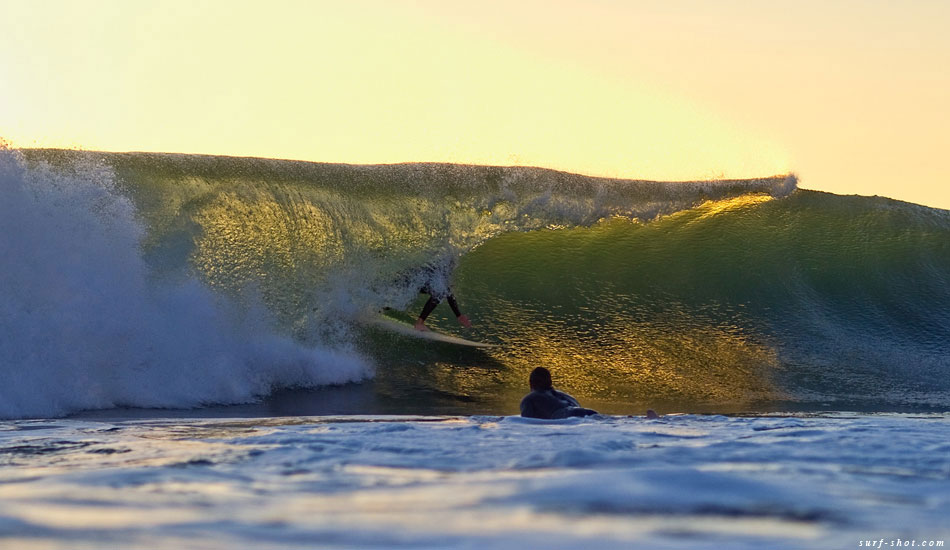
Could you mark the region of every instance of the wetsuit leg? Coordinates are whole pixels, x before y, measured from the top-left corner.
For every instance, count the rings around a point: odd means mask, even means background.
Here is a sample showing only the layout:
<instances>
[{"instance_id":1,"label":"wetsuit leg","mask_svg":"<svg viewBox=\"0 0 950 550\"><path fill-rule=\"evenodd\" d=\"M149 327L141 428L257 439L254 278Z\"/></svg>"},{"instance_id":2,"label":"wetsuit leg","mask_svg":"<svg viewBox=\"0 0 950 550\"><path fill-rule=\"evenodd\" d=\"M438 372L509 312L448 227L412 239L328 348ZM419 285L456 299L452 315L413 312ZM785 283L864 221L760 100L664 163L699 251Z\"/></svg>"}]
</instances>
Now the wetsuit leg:
<instances>
[{"instance_id":1,"label":"wetsuit leg","mask_svg":"<svg viewBox=\"0 0 950 550\"><path fill-rule=\"evenodd\" d=\"M462 315L454 295L450 293L446 298L447 301L456 317L460 317Z\"/></svg>"},{"instance_id":2,"label":"wetsuit leg","mask_svg":"<svg viewBox=\"0 0 950 550\"><path fill-rule=\"evenodd\" d=\"M426 319L440 302L440 300L430 295L430 297L423 308L422 312L420 313L419 318L425 321Z\"/></svg>"}]
</instances>

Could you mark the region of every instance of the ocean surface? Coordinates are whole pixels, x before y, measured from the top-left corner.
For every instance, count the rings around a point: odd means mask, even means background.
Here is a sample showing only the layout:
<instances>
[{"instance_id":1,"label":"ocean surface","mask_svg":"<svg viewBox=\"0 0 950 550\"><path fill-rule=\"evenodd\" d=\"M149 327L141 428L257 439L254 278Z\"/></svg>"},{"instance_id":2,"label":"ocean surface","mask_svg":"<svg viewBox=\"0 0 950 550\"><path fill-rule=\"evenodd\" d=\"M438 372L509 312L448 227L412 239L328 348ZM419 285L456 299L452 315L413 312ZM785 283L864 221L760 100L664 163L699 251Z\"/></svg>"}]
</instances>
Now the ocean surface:
<instances>
[{"instance_id":1,"label":"ocean surface","mask_svg":"<svg viewBox=\"0 0 950 550\"><path fill-rule=\"evenodd\" d=\"M851 548L875 541L938 541L948 538L950 367L950 212L878 197L841 196L799 189L794 175L733 181L659 182L595 178L536 168L419 164L361 166L211 156L0 149L0 547L27 548L581 548ZM435 343L381 330L370 322L379 312L411 322L426 299L418 293L427 264L452 271L452 289L475 328L464 330L441 304L428 323L436 330L495 345L485 350ZM515 416L532 367L549 366L557 386L604 415L581 421L528 421ZM641 418L647 407L666 415L657 422Z\"/></svg>"},{"instance_id":2,"label":"ocean surface","mask_svg":"<svg viewBox=\"0 0 950 550\"><path fill-rule=\"evenodd\" d=\"M641 418L611 417L547 421L508 416L420 417L371 416L216 419L80 420L76 419L12 421L0 426L0 547L22 549L308 549L312 548L551 549L847 549L867 547L934 547L950 538L950 444L947 440L950 414L848 414L736 417L709 415L668 416L651 422Z\"/></svg>"}]
</instances>

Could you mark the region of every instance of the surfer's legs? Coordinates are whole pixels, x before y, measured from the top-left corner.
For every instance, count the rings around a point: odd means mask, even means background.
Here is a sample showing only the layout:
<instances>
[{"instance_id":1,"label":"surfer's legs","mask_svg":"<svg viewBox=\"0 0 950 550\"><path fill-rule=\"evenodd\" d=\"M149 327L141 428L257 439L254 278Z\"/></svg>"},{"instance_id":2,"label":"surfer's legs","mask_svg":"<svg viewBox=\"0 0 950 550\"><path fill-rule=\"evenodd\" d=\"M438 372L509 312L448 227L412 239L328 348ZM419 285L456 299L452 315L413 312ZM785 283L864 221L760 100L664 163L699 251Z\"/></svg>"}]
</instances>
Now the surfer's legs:
<instances>
[{"instance_id":1,"label":"surfer's legs","mask_svg":"<svg viewBox=\"0 0 950 550\"><path fill-rule=\"evenodd\" d=\"M446 299L456 317L460 317L462 314L460 311L458 304L453 294L449 294Z\"/></svg>"},{"instance_id":2,"label":"surfer's legs","mask_svg":"<svg viewBox=\"0 0 950 550\"><path fill-rule=\"evenodd\" d=\"M429 330L425 325L425 321L431 313L440 302L440 300L430 295L429 299L424 306L415 324L415 328L420 331Z\"/></svg>"},{"instance_id":3,"label":"surfer's legs","mask_svg":"<svg viewBox=\"0 0 950 550\"><path fill-rule=\"evenodd\" d=\"M472 327L471 323L466 315L462 314L459 307L457 302L451 292L446 298L453 312L456 316L458 320L461 325L467 328L471 328Z\"/></svg>"},{"instance_id":4,"label":"surfer's legs","mask_svg":"<svg viewBox=\"0 0 950 550\"><path fill-rule=\"evenodd\" d=\"M424 306L415 324L416 330L428 330L425 324L426 319L442 300L430 293L430 297ZM467 317L461 313L459 306L453 294L449 293L445 297L455 315L460 323L467 328L471 328L471 323ZM427 289L423 289L425 292Z\"/></svg>"},{"instance_id":5,"label":"surfer's legs","mask_svg":"<svg viewBox=\"0 0 950 550\"><path fill-rule=\"evenodd\" d=\"M425 304L418 318L424 322L427 318L440 302L440 300L434 296L430 296L429 300ZM451 304L455 300L450 298Z\"/></svg>"}]
</instances>

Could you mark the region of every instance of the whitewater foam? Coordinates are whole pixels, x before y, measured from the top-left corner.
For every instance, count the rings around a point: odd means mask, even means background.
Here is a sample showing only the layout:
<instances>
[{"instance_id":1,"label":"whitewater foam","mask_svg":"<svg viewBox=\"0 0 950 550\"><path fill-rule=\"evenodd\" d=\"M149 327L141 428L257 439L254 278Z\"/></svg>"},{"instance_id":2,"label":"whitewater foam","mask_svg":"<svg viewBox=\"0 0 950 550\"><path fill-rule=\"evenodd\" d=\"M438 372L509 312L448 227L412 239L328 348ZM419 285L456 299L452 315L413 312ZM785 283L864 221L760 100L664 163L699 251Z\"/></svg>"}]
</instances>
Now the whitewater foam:
<instances>
[{"instance_id":1,"label":"whitewater foam","mask_svg":"<svg viewBox=\"0 0 950 550\"><path fill-rule=\"evenodd\" d=\"M130 201L118 191L111 168L87 156L55 169L42 162L27 167L18 153L4 148L0 152L0 185L5 199L0 203L0 254L4 265L0 272L0 364L5 382L0 389L0 417L52 416L83 409L129 405L152 407L192 407L208 403L248 402L277 386L310 386L351 382L371 375L370 363L352 350L325 346L305 347L270 330L267 316L258 308L241 308L229 303L193 278L171 285L152 285L139 244L145 232Z\"/></svg>"}]
</instances>

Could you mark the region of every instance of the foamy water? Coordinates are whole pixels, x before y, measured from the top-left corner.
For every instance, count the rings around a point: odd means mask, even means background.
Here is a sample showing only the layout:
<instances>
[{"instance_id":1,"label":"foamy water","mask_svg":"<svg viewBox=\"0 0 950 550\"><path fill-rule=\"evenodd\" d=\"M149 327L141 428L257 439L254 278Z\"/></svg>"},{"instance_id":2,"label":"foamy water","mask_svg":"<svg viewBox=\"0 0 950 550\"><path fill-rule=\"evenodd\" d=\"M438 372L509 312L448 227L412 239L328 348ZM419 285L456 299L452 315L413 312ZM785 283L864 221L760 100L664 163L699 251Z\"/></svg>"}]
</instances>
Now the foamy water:
<instances>
[{"instance_id":1,"label":"foamy water","mask_svg":"<svg viewBox=\"0 0 950 550\"><path fill-rule=\"evenodd\" d=\"M731 548L859 548L863 541L946 541L950 536L950 446L945 439L950 415L836 415L751 417L673 416L654 421L625 417L540 421L509 417L305 417L238 419L63 420L13 421L0 426L0 546L22 549L85 548L224 548Z\"/></svg>"},{"instance_id":2,"label":"foamy water","mask_svg":"<svg viewBox=\"0 0 950 550\"><path fill-rule=\"evenodd\" d=\"M95 160L73 163L67 169L54 170L44 164L27 169L16 152L0 148L0 259L0 368L4 373L4 384L0 388L0 418L60 415L77 410L132 405L151 407L187 407L205 403L252 401L275 387L342 383L363 379L371 374L370 364L358 354L339 347L300 344L274 330L265 311L238 308L193 277L164 284L153 280L139 245L145 231L130 200L117 191L112 170Z\"/></svg>"}]
</instances>

